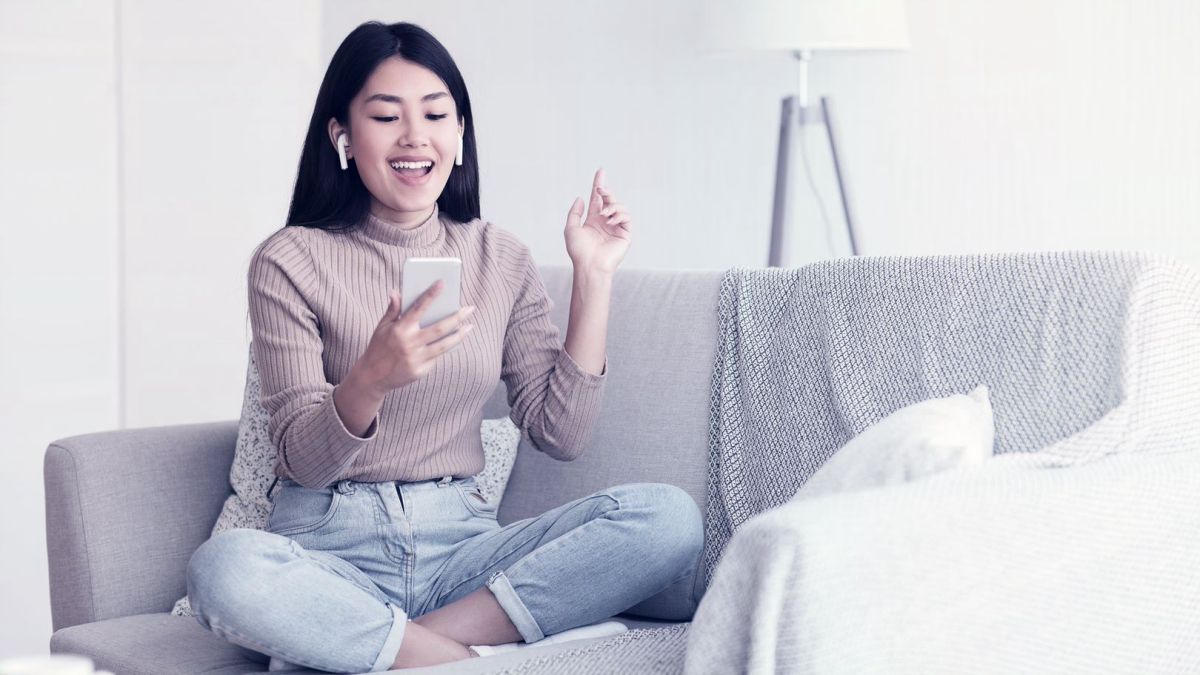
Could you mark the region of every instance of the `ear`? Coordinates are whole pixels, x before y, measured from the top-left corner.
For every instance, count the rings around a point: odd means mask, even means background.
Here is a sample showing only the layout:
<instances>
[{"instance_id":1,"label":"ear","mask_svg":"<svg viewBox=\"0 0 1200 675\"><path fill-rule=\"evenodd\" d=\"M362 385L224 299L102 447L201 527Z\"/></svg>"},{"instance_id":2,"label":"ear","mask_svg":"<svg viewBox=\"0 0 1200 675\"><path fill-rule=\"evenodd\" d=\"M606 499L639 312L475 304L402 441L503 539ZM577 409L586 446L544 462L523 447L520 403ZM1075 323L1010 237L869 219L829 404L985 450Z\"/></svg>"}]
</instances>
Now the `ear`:
<instances>
[{"instance_id":1,"label":"ear","mask_svg":"<svg viewBox=\"0 0 1200 675\"><path fill-rule=\"evenodd\" d=\"M336 152L337 144L337 138L343 133L347 133L347 143L346 154L348 158L352 156L349 141L348 131L338 122L336 118L331 117L327 126L327 130L330 141Z\"/></svg>"}]
</instances>

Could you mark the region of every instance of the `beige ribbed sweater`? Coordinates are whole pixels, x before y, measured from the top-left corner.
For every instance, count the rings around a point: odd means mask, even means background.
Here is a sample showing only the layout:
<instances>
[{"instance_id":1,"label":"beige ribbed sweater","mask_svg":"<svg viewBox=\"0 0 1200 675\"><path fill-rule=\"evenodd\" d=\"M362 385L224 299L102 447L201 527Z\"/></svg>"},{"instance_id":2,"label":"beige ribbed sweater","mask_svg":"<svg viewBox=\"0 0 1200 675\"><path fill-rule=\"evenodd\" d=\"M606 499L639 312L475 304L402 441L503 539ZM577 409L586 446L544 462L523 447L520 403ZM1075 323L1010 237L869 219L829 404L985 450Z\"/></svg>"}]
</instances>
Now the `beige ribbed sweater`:
<instances>
[{"instance_id":1,"label":"beige ribbed sweater","mask_svg":"<svg viewBox=\"0 0 1200 675\"><path fill-rule=\"evenodd\" d=\"M556 328L549 320L550 301L528 248L509 232L480 219L463 224L441 215L436 205L430 219L409 231L371 215L363 230L335 232L293 225L279 229L255 249L249 268L248 290L253 350L262 385L262 403L270 416L269 431L278 453L276 474L310 487L324 487L344 478L358 481L423 480L449 475L466 476L481 472L485 463L480 435L483 407L501 378L506 382L512 420L535 447L557 459L570 460L579 455L589 439L599 409L607 373L607 354L601 375L585 372L565 351ZM361 355L386 308L389 288L402 288L403 261L408 257L451 256L462 258L462 304L478 307L469 320L476 326L459 346L442 355L425 376L388 394L363 438L348 431L334 408L332 393Z\"/></svg>"}]
</instances>

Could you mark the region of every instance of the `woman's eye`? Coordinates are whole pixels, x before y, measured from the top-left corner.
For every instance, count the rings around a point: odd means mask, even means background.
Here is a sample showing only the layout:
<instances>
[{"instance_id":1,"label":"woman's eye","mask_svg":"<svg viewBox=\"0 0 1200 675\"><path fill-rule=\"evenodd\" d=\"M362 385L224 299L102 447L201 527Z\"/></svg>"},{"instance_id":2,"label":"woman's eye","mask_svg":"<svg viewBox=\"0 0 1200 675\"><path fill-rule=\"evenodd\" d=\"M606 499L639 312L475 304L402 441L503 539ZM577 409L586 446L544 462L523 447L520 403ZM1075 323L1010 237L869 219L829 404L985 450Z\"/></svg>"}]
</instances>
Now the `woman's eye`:
<instances>
[{"instance_id":1,"label":"woman's eye","mask_svg":"<svg viewBox=\"0 0 1200 675\"><path fill-rule=\"evenodd\" d=\"M392 116L390 117L372 117L372 119L382 122L391 122L399 118ZM430 114L425 117L432 120L440 120L448 116L447 114Z\"/></svg>"}]
</instances>

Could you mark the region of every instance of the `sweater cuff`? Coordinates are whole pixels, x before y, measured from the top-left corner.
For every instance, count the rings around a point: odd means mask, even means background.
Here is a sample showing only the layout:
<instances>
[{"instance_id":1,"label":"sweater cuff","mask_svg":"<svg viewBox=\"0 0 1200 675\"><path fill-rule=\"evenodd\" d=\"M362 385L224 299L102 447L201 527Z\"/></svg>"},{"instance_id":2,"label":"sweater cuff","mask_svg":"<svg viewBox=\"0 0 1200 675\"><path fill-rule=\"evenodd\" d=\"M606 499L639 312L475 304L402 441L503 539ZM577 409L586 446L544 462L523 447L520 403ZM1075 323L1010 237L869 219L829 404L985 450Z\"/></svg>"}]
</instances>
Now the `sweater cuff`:
<instances>
[{"instance_id":1,"label":"sweater cuff","mask_svg":"<svg viewBox=\"0 0 1200 675\"><path fill-rule=\"evenodd\" d=\"M356 436L346 428L336 409L332 389L319 405L309 423L305 425L301 436L289 440L289 446L306 448L310 451L299 456L288 452L289 472L297 472L306 476L323 476L337 474L352 462L364 444L376 437L378 429L378 412L371 422L364 437ZM300 461L308 465L303 467L296 466Z\"/></svg>"},{"instance_id":2,"label":"sweater cuff","mask_svg":"<svg viewBox=\"0 0 1200 675\"><path fill-rule=\"evenodd\" d=\"M362 437L357 436L346 427L336 408L334 397L335 386L330 392L324 404L325 409L318 416L323 417L327 416L333 418L321 425L326 431L327 447L340 447L346 443L350 443L355 445L372 440L376 437L378 429L379 412L376 413Z\"/></svg>"},{"instance_id":3,"label":"sweater cuff","mask_svg":"<svg viewBox=\"0 0 1200 675\"><path fill-rule=\"evenodd\" d=\"M356 436L347 429L337 412L331 390L324 399L301 424L293 425L286 434L286 440L278 453L287 477L307 487L325 487L353 462L365 444L377 436L379 416L373 418L364 437Z\"/></svg>"}]
</instances>

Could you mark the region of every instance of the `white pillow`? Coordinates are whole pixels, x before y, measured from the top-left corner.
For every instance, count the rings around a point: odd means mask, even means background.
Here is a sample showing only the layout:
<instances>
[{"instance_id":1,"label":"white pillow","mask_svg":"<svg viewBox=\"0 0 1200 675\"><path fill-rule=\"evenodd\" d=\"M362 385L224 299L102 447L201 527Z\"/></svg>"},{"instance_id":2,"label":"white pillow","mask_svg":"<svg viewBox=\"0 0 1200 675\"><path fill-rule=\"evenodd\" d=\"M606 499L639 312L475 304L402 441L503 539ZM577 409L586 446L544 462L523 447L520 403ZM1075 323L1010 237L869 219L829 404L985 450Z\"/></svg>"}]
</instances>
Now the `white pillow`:
<instances>
[{"instance_id":1,"label":"white pillow","mask_svg":"<svg viewBox=\"0 0 1200 675\"><path fill-rule=\"evenodd\" d=\"M837 492L901 483L950 469L980 464L993 455L994 433L994 417L986 385L981 384L968 394L959 394L917 402L896 411L866 429L837 451L797 492L793 499L800 499Z\"/></svg>"},{"instance_id":2,"label":"white pillow","mask_svg":"<svg viewBox=\"0 0 1200 675\"><path fill-rule=\"evenodd\" d=\"M234 459L230 471L230 480L234 493L227 498L210 536L235 528L265 529L271 508L267 493L275 478L276 451L268 432L268 414L261 402L261 383L251 349ZM485 458L485 468L475 476L478 488L489 502L499 503L512 468L521 437L520 430L508 417L482 420L481 437ZM171 614L179 616L193 616L187 596L176 602Z\"/></svg>"}]
</instances>

